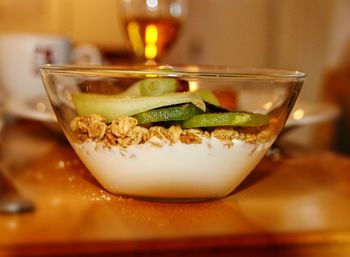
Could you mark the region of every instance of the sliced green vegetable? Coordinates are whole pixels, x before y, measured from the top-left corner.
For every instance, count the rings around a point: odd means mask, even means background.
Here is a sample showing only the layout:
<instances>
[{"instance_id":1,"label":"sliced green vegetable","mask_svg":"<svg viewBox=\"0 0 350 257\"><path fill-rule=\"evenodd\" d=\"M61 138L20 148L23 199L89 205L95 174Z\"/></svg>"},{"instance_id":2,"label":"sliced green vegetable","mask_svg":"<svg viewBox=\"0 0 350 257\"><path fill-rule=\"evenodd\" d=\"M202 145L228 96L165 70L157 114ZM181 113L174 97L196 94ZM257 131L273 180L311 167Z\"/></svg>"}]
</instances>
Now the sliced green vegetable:
<instances>
[{"instance_id":1,"label":"sliced green vegetable","mask_svg":"<svg viewBox=\"0 0 350 257\"><path fill-rule=\"evenodd\" d=\"M228 126L253 127L266 125L269 123L269 119L268 115L262 114L242 112L229 112L225 113L212 113L196 115L184 121L182 125L184 128L205 127Z\"/></svg>"},{"instance_id":2,"label":"sliced green vegetable","mask_svg":"<svg viewBox=\"0 0 350 257\"><path fill-rule=\"evenodd\" d=\"M207 90L200 90L196 92L199 96L201 96L204 101L216 106L220 106L220 103L218 99L212 92L213 91Z\"/></svg>"},{"instance_id":3,"label":"sliced green vegetable","mask_svg":"<svg viewBox=\"0 0 350 257\"><path fill-rule=\"evenodd\" d=\"M205 104L199 96L186 92L182 92L180 93L174 93L161 96L151 96L145 97L141 96L137 97L126 97L122 98L117 95L104 95L80 93L72 95L74 105L75 105L78 115L90 115L95 113L103 115L109 121L119 116L124 115L130 116L153 109L161 107L186 103L192 103L200 109L204 111L206 110Z\"/></svg>"},{"instance_id":4,"label":"sliced green vegetable","mask_svg":"<svg viewBox=\"0 0 350 257\"><path fill-rule=\"evenodd\" d=\"M148 78L141 81L140 82L140 92L142 96L158 96L166 94L175 92L177 87L178 81L174 78Z\"/></svg>"},{"instance_id":5,"label":"sliced green vegetable","mask_svg":"<svg viewBox=\"0 0 350 257\"><path fill-rule=\"evenodd\" d=\"M192 104L186 104L182 105L168 107L164 107L151 110L134 115L133 117L137 119L139 124L152 123L156 122L177 121L182 121L187 119L195 115L203 113L203 110L199 109L199 108Z\"/></svg>"}]
</instances>

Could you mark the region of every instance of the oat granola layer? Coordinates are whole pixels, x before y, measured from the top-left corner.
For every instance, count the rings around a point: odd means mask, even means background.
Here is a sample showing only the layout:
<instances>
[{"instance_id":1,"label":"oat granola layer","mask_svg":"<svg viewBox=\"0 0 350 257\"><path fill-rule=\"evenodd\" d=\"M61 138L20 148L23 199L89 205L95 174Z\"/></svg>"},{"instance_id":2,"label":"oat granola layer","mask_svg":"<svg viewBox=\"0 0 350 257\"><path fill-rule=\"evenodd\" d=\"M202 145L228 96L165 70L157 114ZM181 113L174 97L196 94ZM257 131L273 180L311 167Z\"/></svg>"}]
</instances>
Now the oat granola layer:
<instances>
[{"instance_id":1,"label":"oat granola layer","mask_svg":"<svg viewBox=\"0 0 350 257\"><path fill-rule=\"evenodd\" d=\"M212 130L190 129L183 129L178 125L173 125L168 128L160 126L139 126L136 119L132 117L124 116L117 117L109 123L103 116L97 114L93 114L88 116L79 116L74 118L70 125L72 130L79 140L84 141L89 141L102 142L108 146L119 146L125 148L131 145L143 144L147 142L152 138L156 137L168 144L174 144L178 142L185 144L200 144L203 138L215 138L227 143L235 139L244 141L248 143L263 143L267 141L271 135L269 128L245 128L219 127Z\"/></svg>"}]
</instances>

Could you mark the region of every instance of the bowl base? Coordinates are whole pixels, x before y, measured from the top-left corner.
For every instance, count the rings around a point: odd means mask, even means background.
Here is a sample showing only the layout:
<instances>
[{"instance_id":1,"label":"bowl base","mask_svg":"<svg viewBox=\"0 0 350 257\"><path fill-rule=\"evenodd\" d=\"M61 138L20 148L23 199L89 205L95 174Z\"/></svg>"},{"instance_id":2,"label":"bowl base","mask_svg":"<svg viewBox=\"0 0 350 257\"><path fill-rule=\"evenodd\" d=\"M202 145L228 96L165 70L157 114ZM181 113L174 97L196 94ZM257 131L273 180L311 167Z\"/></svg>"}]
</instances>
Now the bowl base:
<instances>
[{"instance_id":1,"label":"bowl base","mask_svg":"<svg viewBox=\"0 0 350 257\"><path fill-rule=\"evenodd\" d=\"M222 198L219 197L215 197L199 198L174 198L168 197L170 198L164 197L155 197L128 195L123 195L122 193L121 197L137 200L144 201L152 202L169 203L188 203L205 202L217 200Z\"/></svg>"}]
</instances>

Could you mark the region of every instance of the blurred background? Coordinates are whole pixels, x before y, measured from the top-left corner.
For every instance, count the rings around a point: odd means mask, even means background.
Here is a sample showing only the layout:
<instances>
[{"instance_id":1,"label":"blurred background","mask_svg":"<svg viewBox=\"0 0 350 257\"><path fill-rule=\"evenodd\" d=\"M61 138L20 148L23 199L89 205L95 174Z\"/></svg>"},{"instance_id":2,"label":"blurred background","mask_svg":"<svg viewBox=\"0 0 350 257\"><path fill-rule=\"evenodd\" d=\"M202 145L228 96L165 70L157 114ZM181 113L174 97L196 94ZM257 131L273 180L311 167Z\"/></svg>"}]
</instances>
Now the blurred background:
<instances>
[{"instance_id":1,"label":"blurred background","mask_svg":"<svg viewBox=\"0 0 350 257\"><path fill-rule=\"evenodd\" d=\"M347 72L350 61L350 25L350 0L286 0L282 1L270 0L188 0L188 16L184 24L180 36L162 62L172 64L209 64L293 69L304 71L308 75L299 99L311 102L327 100L335 102L343 110L340 118L330 124L319 124L303 127L288 134L289 139L305 145L318 145L322 147L332 147L349 154L348 139L337 142L337 135L347 134L350 117L350 104L347 104L350 94L350 68ZM97 46L103 55L105 64L133 63L132 55L127 48L127 39L120 16L121 12L119 2L114 0L0 0L0 33L33 33L63 35L68 36L76 44L88 43Z\"/></svg>"}]
</instances>

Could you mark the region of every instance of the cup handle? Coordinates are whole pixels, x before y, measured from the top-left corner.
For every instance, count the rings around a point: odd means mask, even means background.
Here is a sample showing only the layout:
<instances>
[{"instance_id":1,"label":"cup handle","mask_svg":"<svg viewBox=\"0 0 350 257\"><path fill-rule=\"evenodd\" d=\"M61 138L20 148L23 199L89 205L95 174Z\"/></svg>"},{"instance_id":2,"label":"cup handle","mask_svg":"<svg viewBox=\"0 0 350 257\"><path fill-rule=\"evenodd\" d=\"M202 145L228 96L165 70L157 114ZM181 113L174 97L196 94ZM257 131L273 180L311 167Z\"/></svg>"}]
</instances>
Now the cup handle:
<instances>
[{"instance_id":1,"label":"cup handle","mask_svg":"<svg viewBox=\"0 0 350 257\"><path fill-rule=\"evenodd\" d=\"M102 63L102 55L98 48L94 45L90 44L81 44L73 48L72 53L71 59L73 64L77 64L84 65L88 64L89 65L101 65Z\"/></svg>"}]
</instances>

